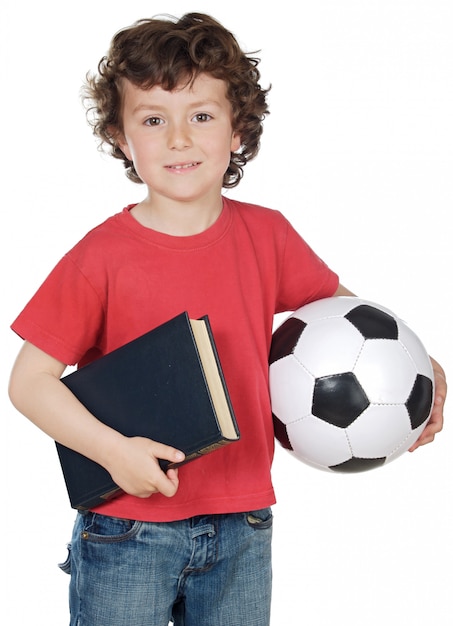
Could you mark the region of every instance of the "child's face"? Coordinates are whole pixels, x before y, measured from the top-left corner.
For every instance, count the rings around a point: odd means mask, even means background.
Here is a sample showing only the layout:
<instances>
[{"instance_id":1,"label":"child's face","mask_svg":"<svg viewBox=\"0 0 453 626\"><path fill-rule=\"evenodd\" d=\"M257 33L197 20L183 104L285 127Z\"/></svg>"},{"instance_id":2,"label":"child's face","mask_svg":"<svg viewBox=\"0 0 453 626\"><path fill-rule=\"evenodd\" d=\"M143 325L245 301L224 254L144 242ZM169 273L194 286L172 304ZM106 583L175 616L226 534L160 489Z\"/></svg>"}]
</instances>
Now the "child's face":
<instances>
[{"instance_id":1,"label":"child's face","mask_svg":"<svg viewBox=\"0 0 453 626\"><path fill-rule=\"evenodd\" d=\"M123 122L123 134L119 144L128 159L132 160L139 176L148 187L151 201L155 202L168 198L174 202L203 201L212 202L213 198L218 199L221 192L224 173L229 165L231 152L238 150L240 146L240 137L233 131L231 105L226 96L225 82L203 73L190 85L169 92L158 86L142 90L128 81L124 81L122 118Z\"/></svg>"}]
</instances>

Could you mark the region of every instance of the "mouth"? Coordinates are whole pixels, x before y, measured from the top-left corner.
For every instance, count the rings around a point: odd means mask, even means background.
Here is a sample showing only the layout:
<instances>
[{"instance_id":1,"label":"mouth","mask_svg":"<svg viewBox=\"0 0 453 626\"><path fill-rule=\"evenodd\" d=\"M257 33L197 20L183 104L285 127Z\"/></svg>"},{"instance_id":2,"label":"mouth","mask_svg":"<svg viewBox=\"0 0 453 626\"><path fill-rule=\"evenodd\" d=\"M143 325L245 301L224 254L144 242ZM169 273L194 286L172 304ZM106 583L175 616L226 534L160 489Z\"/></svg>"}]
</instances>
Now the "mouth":
<instances>
[{"instance_id":1,"label":"mouth","mask_svg":"<svg viewBox=\"0 0 453 626\"><path fill-rule=\"evenodd\" d=\"M201 163L202 162L191 162L187 163L183 163L164 166L166 167L166 169L177 172L188 170L198 167Z\"/></svg>"}]
</instances>

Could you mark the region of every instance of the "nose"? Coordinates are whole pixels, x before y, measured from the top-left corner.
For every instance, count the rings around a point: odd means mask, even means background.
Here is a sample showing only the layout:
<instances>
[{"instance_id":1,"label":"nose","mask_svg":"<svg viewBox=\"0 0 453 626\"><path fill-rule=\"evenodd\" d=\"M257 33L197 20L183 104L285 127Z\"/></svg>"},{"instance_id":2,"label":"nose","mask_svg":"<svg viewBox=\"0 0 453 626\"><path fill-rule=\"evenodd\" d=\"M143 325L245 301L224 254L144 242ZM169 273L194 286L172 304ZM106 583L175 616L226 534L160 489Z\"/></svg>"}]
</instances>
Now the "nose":
<instances>
[{"instance_id":1,"label":"nose","mask_svg":"<svg viewBox=\"0 0 453 626\"><path fill-rule=\"evenodd\" d=\"M168 148L175 150L183 150L191 146L192 143L190 135L190 130L187 123L182 121L180 122L174 123L170 126L168 134Z\"/></svg>"}]
</instances>

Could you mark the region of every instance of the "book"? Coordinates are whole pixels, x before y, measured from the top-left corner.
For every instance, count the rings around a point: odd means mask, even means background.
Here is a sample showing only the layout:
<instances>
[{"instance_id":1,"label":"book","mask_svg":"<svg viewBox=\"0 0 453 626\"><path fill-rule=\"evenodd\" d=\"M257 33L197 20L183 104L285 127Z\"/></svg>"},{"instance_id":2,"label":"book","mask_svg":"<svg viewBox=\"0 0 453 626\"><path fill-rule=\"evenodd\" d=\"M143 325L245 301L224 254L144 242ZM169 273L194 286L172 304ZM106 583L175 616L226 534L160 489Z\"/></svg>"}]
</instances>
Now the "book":
<instances>
[{"instance_id":1,"label":"book","mask_svg":"<svg viewBox=\"0 0 453 626\"><path fill-rule=\"evenodd\" d=\"M186 456L182 463L174 464L164 460L158 460L163 470L186 463L241 438L217 351L208 316L195 320L189 318L186 311L177 316L117 349L65 376L61 380L96 418L128 437L141 436L170 445L184 452ZM76 451L56 442L58 454L72 508L82 510L92 508L122 493L106 469Z\"/></svg>"}]
</instances>

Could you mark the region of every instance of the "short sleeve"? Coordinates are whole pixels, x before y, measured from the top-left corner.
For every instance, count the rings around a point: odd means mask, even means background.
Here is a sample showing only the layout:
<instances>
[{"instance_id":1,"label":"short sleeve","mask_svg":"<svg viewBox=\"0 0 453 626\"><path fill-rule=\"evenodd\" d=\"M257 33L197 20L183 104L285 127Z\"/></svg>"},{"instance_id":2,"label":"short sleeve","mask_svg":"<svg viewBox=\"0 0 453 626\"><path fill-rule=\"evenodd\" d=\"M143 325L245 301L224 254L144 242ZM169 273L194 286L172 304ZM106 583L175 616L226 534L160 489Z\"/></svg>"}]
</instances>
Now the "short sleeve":
<instances>
[{"instance_id":1,"label":"short sleeve","mask_svg":"<svg viewBox=\"0 0 453 626\"><path fill-rule=\"evenodd\" d=\"M104 316L102 303L98 294L88 279L74 263L68 254L55 267L10 327L20 336L53 357L68 365L79 363L88 352L96 350L100 330Z\"/></svg>"},{"instance_id":2,"label":"short sleeve","mask_svg":"<svg viewBox=\"0 0 453 626\"><path fill-rule=\"evenodd\" d=\"M280 269L277 304L276 308L277 312L293 310L311 301L332 296L338 288L339 282L339 277L313 250L286 219L286 233Z\"/></svg>"}]
</instances>

